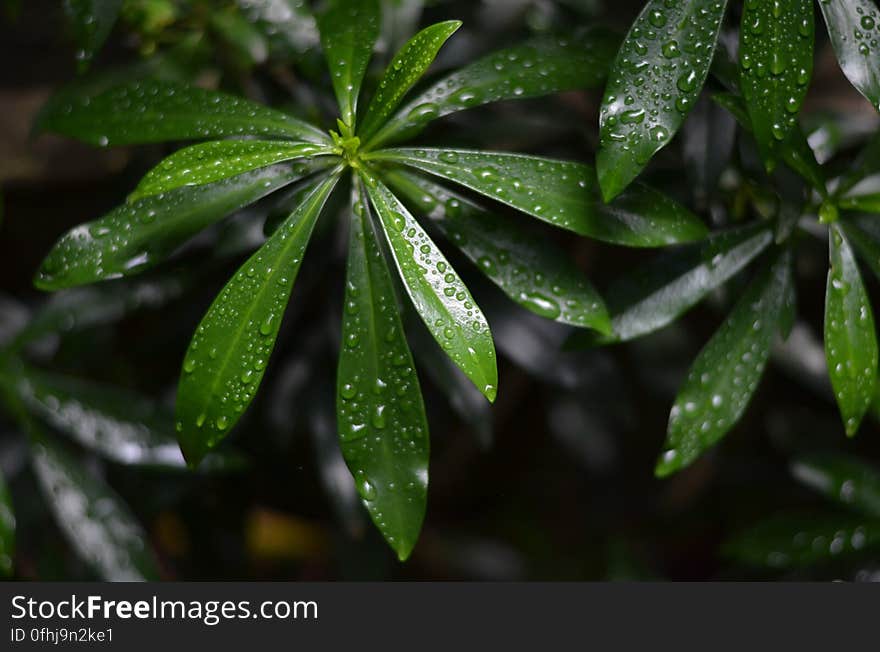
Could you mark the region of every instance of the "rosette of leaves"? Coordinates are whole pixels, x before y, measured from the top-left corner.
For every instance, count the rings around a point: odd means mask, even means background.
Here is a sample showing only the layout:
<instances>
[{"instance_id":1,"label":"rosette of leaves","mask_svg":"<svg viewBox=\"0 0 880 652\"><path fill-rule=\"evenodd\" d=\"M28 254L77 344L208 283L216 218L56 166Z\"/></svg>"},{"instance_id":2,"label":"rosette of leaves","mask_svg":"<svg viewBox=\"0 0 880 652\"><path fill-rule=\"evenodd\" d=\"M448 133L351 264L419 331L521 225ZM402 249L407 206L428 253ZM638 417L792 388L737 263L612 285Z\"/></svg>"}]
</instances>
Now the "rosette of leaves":
<instances>
[{"instance_id":1,"label":"rosette of leaves","mask_svg":"<svg viewBox=\"0 0 880 652\"><path fill-rule=\"evenodd\" d=\"M410 554L424 518L429 460L428 429L419 382L400 319L398 290L448 356L490 402L498 390L495 349L489 325L474 298L425 228L441 234L515 302L538 314L571 325L608 333L608 316L602 299L562 252L514 224L503 221L471 196L482 196L570 232L619 245L650 247L698 240L706 227L681 205L638 183L608 206L600 198L595 171L584 164L509 153L395 146L434 119L493 101L530 97L601 84L615 42L602 32L590 32L569 39L541 38L488 56L408 95L460 22L435 23L412 37L391 60L367 104L360 104L362 83L379 33L380 13L377 2L334 0L317 19L340 115L330 133L282 112L216 92L156 82L134 84L52 108L43 116L40 127L102 146L175 140L225 138L187 147L165 159L144 177L126 204L64 236L45 259L35 285L48 291L133 274L158 263L188 238L237 209L285 187L292 187L290 210L265 243L228 282L198 327L182 365L177 406L177 435L185 457L194 466L227 436L255 395L269 360L290 293L313 229L334 190L347 184L349 245L338 375L337 417L340 447L370 516L402 560Z\"/></svg>"},{"instance_id":2,"label":"rosette of leaves","mask_svg":"<svg viewBox=\"0 0 880 652\"><path fill-rule=\"evenodd\" d=\"M622 342L640 337L668 325L748 266L756 270L735 306L692 365L670 412L665 449L655 470L662 477L684 468L719 441L741 418L763 374L777 333L787 336L796 317L792 260L805 234L827 237L830 249L825 308L824 333L828 373L846 433L854 436L875 393L878 354L873 313L855 256L876 271L880 247L880 233L865 213L877 211L878 146L876 137L843 175L834 180L835 167L820 165L797 118L809 84L813 64L814 8L810 0L747 0L742 8L738 64L717 44L727 3L721 0L649 1L645 6L628 33L611 68L600 117L601 145L597 160L599 182L606 200L624 190L683 124L712 72L712 100L735 119L740 137L740 185L729 214L742 223L750 214L760 218L728 228L699 243L672 251L618 280L605 294L611 315L613 335L576 334L570 345ZM840 66L852 83L878 109L880 60L877 54L878 11L873 2L819 1ZM732 164L733 135L727 140L716 133L696 139L703 151L685 151L685 157L696 167L714 166L720 170ZM728 142L727 152L707 151L715 140Z\"/></svg>"}]
</instances>

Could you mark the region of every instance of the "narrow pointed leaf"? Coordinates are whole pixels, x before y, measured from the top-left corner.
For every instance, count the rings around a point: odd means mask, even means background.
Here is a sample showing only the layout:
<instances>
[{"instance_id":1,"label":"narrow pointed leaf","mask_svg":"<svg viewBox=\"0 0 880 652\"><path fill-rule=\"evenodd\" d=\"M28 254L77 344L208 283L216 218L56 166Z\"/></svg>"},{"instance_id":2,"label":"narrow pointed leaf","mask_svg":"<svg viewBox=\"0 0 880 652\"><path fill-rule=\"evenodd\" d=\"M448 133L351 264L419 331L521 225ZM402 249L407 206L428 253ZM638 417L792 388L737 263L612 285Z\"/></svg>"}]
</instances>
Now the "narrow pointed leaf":
<instances>
[{"instance_id":1,"label":"narrow pointed leaf","mask_svg":"<svg viewBox=\"0 0 880 652\"><path fill-rule=\"evenodd\" d=\"M757 223L713 235L703 242L664 254L617 281L604 293L612 318L612 336L605 338L586 332L576 334L567 342L570 349L616 341L628 341L663 328L698 303L712 290L722 285L762 253L773 242L773 233L769 224Z\"/></svg>"},{"instance_id":2,"label":"narrow pointed leaf","mask_svg":"<svg viewBox=\"0 0 880 652\"><path fill-rule=\"evenodd\" d=\"M402 561L409 556L418 538L425 512L428 479L429 441L427 421L419 383L411 354L405 338L389 270L381 253L363 191L362 186L353 191L346 289L337 382L337 424L342 452L361 498L373 521Z\"/></svg>"},{"instance_id":3,"label":"narrow pointed leaf","mask_svg":"<svg viewBox=\"0 0 880 652\"><path fill-rule=\"evenodd\" d=\"M225 437L251 402L259 386L273 349L280 324L314 225L339 177L335 173L316 183L315 188L274 234L238 271L215 299L196 331L183 363L176 407L178 438L186 460L193 465Z\"/></svg>"},{"instance_id":4,"label":"narrow pointed leaf","mask_svg":"<svg viewBox=\"0 0 880 652\"><path fill-rule=\"evenodd\" d=\"M749 286L721 327L703 349L692 365L670 413L664 452L656 467L658 477L667 476L689 465L705 451L716 444L742 416L764 372L773 339L778 330L792 278L790 251L776 256Z\"/></svg>"},{"instance_id":5,"label":"narrow pointed leaf","mask_svg":"<svg viewBox=\"0 0 880 652\"><path fill-rule=\"evenodd\" d=\"M11 495L0 471L0 576L12 576L14 565L16 520Z\"/></svg>"},{"instance_id":6,"label":"narrow pointed leaf","mask_svg":"<svg viewBox=\"0 0 880 652\"><path fill-rule=\"evenodd\" d=\"M183 186L197 186L211 183L256 169L291 160L333 154L333 148L328 145L279 141L227 140L198 144L179 150L165 159L146 174L129 197L129 202L148 196L170 191Z\"/></svg>"},{"instance_id":7,"label":"narrow pointed leaf","mask_svg":"<svg viewBox=\"0 0 880 652\"><path fill-rule=\"evenodd\" d=\"M840 503L869 517L880 518L880 473L877 469L867 465L855 458L838 455L825 454L797 460L792 467L792 473L798 480L832 500Z\"/></svg>"},{"instance_id":8,"label":"narrow pointed leaf","mask_svg":"<svg viewBox=\"0 0 880 652\"><path fill-rule=\"evenodd\" d=\"M406 290L416 309L429 330L448 355L490 401L495 399L498 383L494 344L488 323L464 283L440 251L409 212L387 187L366 171L362 170L361 174L367 186L367 193L382 225L382 230Z\"/></svg>"},{"instance_id":9,"label":"narrow pointed leaf","mask_svg":"<svg viewBox=\"0 0 880 652\"><path fill-rule=\"evenodd\" d=\"M606 205L599 196L595 171L583 164L515 154L443 149L416 149L400 148L373 152L370 157L380 161L389 161L416 168L459 184L558 227L607 242L636 247L652 247L696 240L704 237L707 231L702 222L685 208L657 191L641 185L635 185L612 204Z\"/></svg>"},{"instance_id":10,"label":"narrow pointed leaf","mask_svg":"<svg viewBox=\"0 0 880 652\"><path fill-rule=\"evenodd\" d=\"M550 239L536 241L532 234L511 221L503 220L462 196L421 176L405 171L386 172L385 177L397 191L427 215L442 233L506 294L520 305L540 316L576 326L593 328L605 332L610 330L610 322L604 302L583 274Z\"/></svg>"},{"instance_id":11,"label":"narrow pointed leaf","mask_svg":"<svg viewBox=\"0 0 880 652\"><path fill-rule=\"evenodd\" d=\"M871 403L877 379L878 349L872 309L851 248L839 224L833 224L830 229L830 267L827 281L824 330L825 349L830 377L847 435L854 437Z\"/></svg>"},{"instance_id":12,"label":"narrow pointed leaf","mask_svg":"<svg viewBox=\"0 0 880 652\"><path fill-rule=\"evenodd\" d=\"M368 142L369 147L375 147L416 135L431 121L456 112L498 101L531 98L569 90L594 88L603 82L618 43L616 36L601 30L591 30L576 36L562 38L540 37L510 48L499 50L444 77L405 103Z\"/></svg>"},{"instance_id":13,"label":"narrow pointed leaf","mask_svg":"<svg viewBox=\"0 0 880 652\"><path fill-rule=\"evenodd\" d=\"M124 0L65 0L64 5L65 12L72 24L74 34L78 47L76 55L79 71L85 71L108 37L118 18Z\"/></svg>"},{"instance_id":14,"label":"narrow pointed leaf","mask_svg":"<svg viewBox=\"0 0 880 652\"><path fill-rule=\"evenodd\" d=\"M754 0L745 3L740 33L740 86L745 99L757 143L768 170L773 170L777 156L778 143L784 141L797 123L797 114L806 95L813 67L814 27L813 3L809 0Z\"/></svg>"},{"instance_id":15,"label":"narrow pointed leaf","mask_svg":"<svg viewBox=\"0 0 880 652\"><path fill-rule=\"evenodd\" d=\"M186 187L121 205L98 220L77 226L60 239L46 257L35 279L35 285L42 290L55 290L138 273L157 264L193 235L229 214L297 180L316 168L290 164L279 164L204 186Z\"/></svg>"},{"instance_id":16,"label":"narrow pointed leaf","mask_svg":"<svg viewBox=\"0 0 880 652\"><path fill-rule=\"evenodd\" d=\"M380 30L380 10L377 0L329 0L327 11L317 17L323 50L330 70L332 82L339 106L342 121L354 131L358 99L362 82Z\"/></svg>"},{"instance_id":17,"label":"narrow pointed leaf","mask_svg":"<svg viewBox=\"0 0 880 652\"><path fill-rule=\"evenodd\" d=\"M80 464L59 446L44 436L32 440L31 452L34 470L46 500L53 512L60 529L79 556L91 565L105 581L142 581L159 579L157 564L144 531L120 497L106 484L86 471Z\"/></svg>"},{"instance_id":18,"label":"narrow pointed leaf","mask_svg":"<svg viewBox=\"0 0 880 652\"><path fill-rule=\"evenodd\" d=\"M819 5L825 19L832 45L841 69L852 84L875 108L880 111L880 41L880 17L875 0L820 0Z\"/></svg>"},{"instance_id":19,"label":"narrow pointed leaf","mask_svg":"<svg viewBox=\"0 0 880 652\"><path fill-rule=\"evenodd\" d=\"M177 140L199 140L229 136L254 135L326 143L330 138L315 127L286 114L242 98L173 82L154 80L145 80L112 88L93 96L62 96L49 102L40 114L35 129L40 132L51 132L75 138L93 145L108 146L140 144Z\"/></svg>"},{"instance_id":20,"label":"narrow pointed leaf","mask_svg":"<svg viewBox=\"0 0 880 652\"><path fill-rule=\"evenodd\" d=\"M633 24L618 53L610 72L600 113L600 133L601 143L596 162L599 181L605 201L613 199L635 179L654 154L669 143L694 105L701 91L710 67L727 4L726 0L688 0L671 4L668 0L649 0Z\"/></svg>"},{"instance_id":21,"label":"narrow pointed leaf","mask_svg":"<svg viewBox=\"0 0 880 652\"><path fill-rule=\"evenodd\" d=\"M363 141L367 141L395 110L411 87L422 77L434 60L441 47L461 25L461 21L446 21L424 29L411 38L395 56L388 67L374 94L366 114L357 132Z\"/></svg>"}]
</instances>

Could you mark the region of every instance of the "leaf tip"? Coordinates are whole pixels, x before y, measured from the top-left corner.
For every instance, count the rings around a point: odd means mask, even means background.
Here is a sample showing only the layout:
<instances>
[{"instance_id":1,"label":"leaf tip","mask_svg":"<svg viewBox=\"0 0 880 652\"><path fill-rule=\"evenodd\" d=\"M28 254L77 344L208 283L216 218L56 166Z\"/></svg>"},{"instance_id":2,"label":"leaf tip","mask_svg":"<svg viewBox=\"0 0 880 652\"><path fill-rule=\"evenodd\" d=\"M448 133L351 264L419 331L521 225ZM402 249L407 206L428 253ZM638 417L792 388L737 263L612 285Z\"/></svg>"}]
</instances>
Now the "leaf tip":
<instances>
[{"instance_id":1,"label":"leaf tip","mask_svg":"<svg viewBox=\"0 0 880 652\"><path fill-rule=\"evenodd\" d=\"M627 184L623 181L615 167L606 159L605 150L600 149L596 161L598 182L602 198L605 203L609 203L619 195L625 188Z\"/></svg>"},{"instance_id":2,"label":"leaf tip","mask_svg":"<svg viewBox=\"0 0 880 652\"><path fill-rule=\"evenodd\" d=\"M679 471L686 464L686 460L681 456L679 451L673 448L664 451L659 457L655 466L654 473L655 477L659 479L663 479Z\"/></svg>"}]
</instances>

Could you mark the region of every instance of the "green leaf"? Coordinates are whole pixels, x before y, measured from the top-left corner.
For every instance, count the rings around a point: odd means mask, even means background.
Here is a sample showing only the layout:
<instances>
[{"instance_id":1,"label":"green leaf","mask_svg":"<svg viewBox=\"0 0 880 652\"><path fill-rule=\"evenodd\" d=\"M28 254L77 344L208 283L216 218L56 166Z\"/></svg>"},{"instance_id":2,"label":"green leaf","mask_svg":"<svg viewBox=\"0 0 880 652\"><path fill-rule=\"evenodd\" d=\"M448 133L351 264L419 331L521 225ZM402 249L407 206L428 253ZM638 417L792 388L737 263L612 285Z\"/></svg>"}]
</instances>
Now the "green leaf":
<instances>
[{"instance_id":1,"label":"green leaf","mask_svg":"<svg viewBox=\"0 0 880 652\"><path fill-rule=\"evenodd\" d=\"M429 444L428 426L417 374L404 334L389 270L381 253L363 189L357 180L352 199L352 213L341 348L338 369L337 420L341 449L362 500L373 521L401 560L408 558L418 538L425 512L428 478Z\"/></svg>"},{"instance_id":2,"label":"green leaf","mask_svg":"<svg viewBox=\"0 0 880 652\"><path fill-rule=\"evenodd\" d=\"M599 196L594 169L582 164L516 154L492 153L465 150L400 148L371 152L366 158L410 166L457 183L558 227L607 242L636 247L652 247L696 240L705 236L707 229L699 219L682 206L658 192L645 186L637 185L611 205L606 205Z\"/></svg>"},{"instance_id":3,"label":"green leaf","mask_svg":"<svg viewBox=\"0 0 880 652\"><path fill-rule=\"evenodd\" d=\"M488 323L465 285L440 251L409 212L387 187L362 168L360 174L366 184L369 197L381 222L387 243L407 292L414 306L431 333L447 354L489 400L494 401L497 392L498 380L494 344Z\"/></svg>"},{"instance_id":4,"label":"green leaf","mask_svg":"<svg viewBox=\"0 0 880 652\"><path fill-rule=\"evenodd\" d=\"M669 143L694 105L701 91L710 67L727 4L726 0L689 0L672 4L666 0L649 0L633 24L619 51L610 71L600 113L600 146L596 162L600 186L606 202L612 200L636 178L655 153Z\"/></svg>"},{"instance_id":5,"label":"green leaf","mask_svg":"<svg viewBox=\"0 0 880 652\"><path fill-rule=\"evenodd\" d=\"M334 154L333 148L328 145L279 141L225 140L198 144L179 150L162 161L145 175L128 200L132 201L185 186L203 185L241 174L250 170L264 167L290 160Z\"/></svg>"},{"instance_id":6,"label":"green leaf","mask_svg":"<svg viewBox=\"0 0 880 652\"><path fill-rule=\"evenodd\" d=\"M854 436L872 400L877 377L878 349L872 309L851 248L839 224L832 224L830 228L830 267L827 281L824 330L825 348L830 378L848 437Z\"/></svg>"},{"instance_id":7,"label":"green leaf","mask_svg":"<svg viewBox=\"0 0 880 652\"><path fill-rule=\"evenodd\" d=\"M34 129L38 132L52 132L75 138L93 145L127 145L179 140L199 140L230 136L254 135L302 140L319 143L329 143L329 136L311 125L286 114L238 97L172 82L145 80L112 88L99 94L73 97L66 95L55 101L50 100L39 116Z\"/></svg>"},{"instance_id":8,"label":"green leaf","mask_svg":"<svg viewBox=\"0 0 880 652\"><path fill-rule=\"evenodd\" d=\"M64 10L72 24L75 39L79 48L76 54L79 72L85 72L94 57L104 44L118 18L124 0L64 0Z\"/></svg>"},{"instance_id":9,"label":"green leaf","mask_svg":"<svg viewBox=\"0 0 880 652\"><path fill-rule=\"evenodd\" d=\"M841 69L852 85L880 112L880 51L877 44L880 39L880 20L876 3L871 0L820 0L819 5L827 25L831 42Z\"/></svg>"},{"instance_id":10,"label":"green leaf","mask_svg":"<svg viewBox=\"0 0 880 652\"><path fill-rule=\"evenodd\" d=\"M395 56L388 67L374 94L366 114L358 131L358 136L364 141L368 140L386 120L398 106L406 93L422 76L433 62L441 47L461 25L461 21L445 21L424 29L411 38Z\"/></svg>"},{"instance_id":11,"label":"green leaf","mask_svg":"<svg viewBox=\"0 0 880 652\"><path fill-rule=\"evenodd\" d=\"M848 239L864 262L869 266L877 278L880 278L880 223L875 215L858 215L846 218L840 222Z\"/></svg>"},{"instance_id":12,"label":"green leaf","mask_svg":"<svg viewBox=\"0 0 880 652\"><path fill-rule=\"evenodd\" d=\"M723 551L725 556L748 566L776 569L786 569L810 566L831 561L841 556L859 552L880 545L880 523L845 515L823 515L811 514L807 516L780 515L761 522L736 536L724 545Z\"/></svg>"},{"instance_id":13,"label":"green leaf","mask_svg":"<svg viewBox=\"0 0 880 652\"><path fill-rule=\"evenodd\" d=\"M764 251L773 242L773 234L770 224L755 223L715 234L704 241L662 255L619 279L604 293L612 318L612 337L603 337L585 332L577 333L568 340L567 348L580 348L635 339L665 327L703 299L709 292L725 283Z\"/></svg>"},{"instance_id":14,"label":"green leaf","mask_svg":"<svg viewBox=\"0 0 880 652\"><path fill-rule=\"evenodd\" d=\"M740 84L746 103L757 143L768 170L775 166L778 144L785 140L797 123L797 116L808 88L813 67L814 25L812 0L750 0L745 3L740 33Z\"/></svg>"},{"instance_id":15,"label":"green leaf","mask_svg":"<svg viewBox=\"0 0 880 652\"><path fill-rule=\"evenodd\" d=\"M327 199L339 179L337 172L315 183L314 190L273 235L238 271L215 299L196 331L184 360L178 392L176 411L178 438L185 457L190 464L196 464L228 434L256 394L275 343L279 326L312 231Z\"/></svg>"},{"instance_id":16,"label":"green leaf","mask_svg":"<svg viewBox=\"0 0 880 652\"><path fill-rule=\"evenodd\" d=\"M12 499L1 471L0 473L0 575L8 577L12 575L14 568L16 521Z\"/></svg>"},{"instance_id":17,"label":"green leaf","mask_svg":"<svg viewBox=\"0 0 880 652\"><path fill-rule=\"evenodd\" d=\"M419 175L403 171L389 171L384 177L397 191L430 218L439 230L465 254L489 278L515 302L540 316L576 326L593 328L609 333L610 321L603 300L582 273L550 239L535 240L532 234L513 222L499 218L461 195L453 192Z\"/></svg>"},{"instance_id":18,"label":"green leaf","mask_svg":"<svg viewBox=\"0 0 880 652\"><path fill-rule=\"evenodd\" d=\"M329 0L327 11L317 17L321 38L321 42L329 68L342 119L349 129L354 133L358 99L362 82L380 30L380 10L377 0Z\"/></svg>"},{"instance_id":19,"label":"green leaf","mask_svg":"<svg viewBox=\"0 0 880 652\"><path fill-rule=\"evenodd\" d=\"M532 98L569 90L594 88L603 82L618 42L616 36L601 30L590 30L577 36L569 38L540 37L510 48L497 51L444 77L418 94L393 115L365 145L368 149L414 136L433 120L460 111L497 101Z\"/></svg>"},{"instance_id":20,"label":"green leaf","mask_svg":"<svg viewBox=\"0 0 880 652\"><path fill-rule=\"evenodd\" d=\"M204 186L186 187L119 206L100 219L75 227L60 239L46 257L35 279L35 285L42 290L55 290L135 274L155 265L173 252L178 246L203 229L232 212L314 171L314 167L294 166L290 164L279 164Z\"/></svg>"},{"instance_id":21,"label":"green leaf","mask_svg":"<svg viewBox=\"0 0 880 652\"><path fill-rule=\"evenodd\" d=\"M665 477L689 465L724 436L742 416L763 374L773 339L778 330L792 280L790 250L776 256L750 285L721 327L703 349L690 368L685 383L679 391L670 414L664 451L656 467L657 477Z\"/></svg>"},{"instance_id":22,"label":"green leaf","mask_svg":"<svg viewBox=\"0 0 880 652\"><path fill-rule=\"evenodd\" d=\"M858 511L865 516L880 518L880 472L857 459L841 455L823 454L823 455L798 459L792 466L792 474L803 483L834 501Z\"/></svg>"},{"instance_id":23,"label":"green leaf","mask_svg":"<svg viewBox=\"0 0 880 652\"><path fill-rule=\"evenodd\" d=\"M106 484L86 471L80 464L60 447L44 436L33 436L31 451L34 470L46 500L50 507L61 530L78 555L92 566L105 581L142 581L159 579L158 567L144 531L120 497Z\"/></svg>"}]
</instances>

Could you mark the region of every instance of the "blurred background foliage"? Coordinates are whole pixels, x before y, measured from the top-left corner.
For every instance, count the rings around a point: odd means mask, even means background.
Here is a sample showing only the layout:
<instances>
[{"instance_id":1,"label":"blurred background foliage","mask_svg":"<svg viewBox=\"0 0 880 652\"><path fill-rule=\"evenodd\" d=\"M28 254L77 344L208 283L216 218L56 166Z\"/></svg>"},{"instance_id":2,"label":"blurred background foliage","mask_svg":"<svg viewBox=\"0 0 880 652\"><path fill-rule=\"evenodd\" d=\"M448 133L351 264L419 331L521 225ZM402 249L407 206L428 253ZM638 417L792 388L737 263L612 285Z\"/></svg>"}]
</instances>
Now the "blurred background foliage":
<instances>
[{"instance_id":1,"label":"blurred background foliage","mask_svg":"<svg viewBox=\"0 0 880 652\"><path fill-rule=\"evenodd\" d=\"M523 311L474 273L466 278L490 321L500 355L501 390L496 406L488 407L415 322L410 333L432 430L431 482L426 527L410 561L400 565L368 522L337 448L333 401L344 258L313 256L297 284L263 390L227 445L197 472L186 472L169 426L178 372L192 330L229 274L264 238L262 225L273 205L256 204L195 239L171 262L146 275L46 297L32 288L31 277L58 235L120 203L142 174L173 147L98 150L50 136L28 137L40 108L54 92L74 93L146 76L180 80L248 96L328 125L329 82L308 3L297 0L122 0L116 22L82 24L77 0L5 0L0 6L0 193L0 392L0 570L17 579L593 579L880 579L880 407L854 440L845 439L828 382L820 333L827 251L821 240L801 248L796 265L800 320L786 344L779 344L750 410L719 446L691 467L664 481L653 477L671 403L695 355L721 321L740 280L661 332L624 345L575 353L563 347L572 330ZM385 0L385 20L373 77L413 30L439 20L462 19L465 25L439 56L434 74L531 35L599 24L624 32L642 6L634 0ZM733 120L703 99L675 141L647 168L647 182L693 207L712 227L730 223L761 190L745 173L750 153L734 132ZM426 143L528 152L592 163L598 142L597 115L601 91L492 105L438 122L419 138ZM801 119L819 161L843 170L877 125L877 112L843 79L824 34L817 41L816 73ZM546 228L540 232L565 247L600 290L651 253L601 245ZM321 236L340 253L344 246L326 219ZM864 275L874 297L877 279Z\"/></svg>"}]
</instances>

